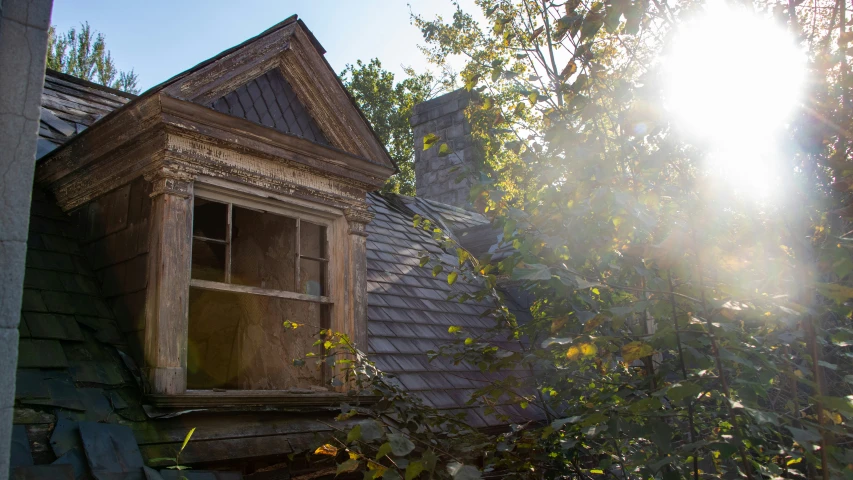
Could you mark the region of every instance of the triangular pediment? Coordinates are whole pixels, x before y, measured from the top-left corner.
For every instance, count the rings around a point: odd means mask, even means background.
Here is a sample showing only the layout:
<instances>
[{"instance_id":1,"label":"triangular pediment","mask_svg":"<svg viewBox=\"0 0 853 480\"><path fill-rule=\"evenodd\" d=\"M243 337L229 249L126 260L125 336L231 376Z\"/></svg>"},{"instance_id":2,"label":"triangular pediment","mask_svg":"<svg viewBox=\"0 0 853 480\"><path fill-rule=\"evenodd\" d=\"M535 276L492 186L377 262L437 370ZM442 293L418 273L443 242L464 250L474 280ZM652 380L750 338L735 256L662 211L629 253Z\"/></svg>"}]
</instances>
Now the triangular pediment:
<instances>
[{"instance_id":1,"label":"triangular pediment","mask_svg":"<svg viewBox=\"0 0 853 480\"><path fill-rule=\"evenodd\" d=\"M318 144L339 149L383 167L395 168L387 152L324 57L325 52L302 22L292 17L261 34L177 76L155 89L175 98L206 106L226 114L260 124L280 132L300 137Z\"/></svg>"},{"instance_id":2,"label":"triangular pediment","mask_svg":"<svg viewBox=\"0 0 853 480\"><path fill-rule=\"evenodd\" d=\"M284 133L292 134L323 145L331 145L319 126L309 113L279 69L273 69L212 102L209 106L217 111L248 120L268 127Z\"/></svg>"}]
</instances>

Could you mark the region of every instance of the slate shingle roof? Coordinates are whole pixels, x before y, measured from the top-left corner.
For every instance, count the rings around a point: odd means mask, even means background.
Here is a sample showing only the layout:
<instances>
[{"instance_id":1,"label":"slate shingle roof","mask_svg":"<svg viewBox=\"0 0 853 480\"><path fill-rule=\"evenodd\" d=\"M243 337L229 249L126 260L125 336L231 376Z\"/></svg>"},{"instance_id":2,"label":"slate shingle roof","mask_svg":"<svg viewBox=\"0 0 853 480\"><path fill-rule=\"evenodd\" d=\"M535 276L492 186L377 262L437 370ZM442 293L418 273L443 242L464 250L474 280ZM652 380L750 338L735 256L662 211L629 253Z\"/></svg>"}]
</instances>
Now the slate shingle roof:
<instances>
[{"instance_id":1,"label":"slate shingle roof","mask_svg":"<svg viewBox=\"0 0 853 480\"><path fill-rule=\"evenodd\" d=\"M213 102L210 106L218 111L273 128L283 133L293 134L324 145L330 145L324 133L309 114L291 86L278 69L273 69Z\"/></svg>"},{"instance_id":2,"label":"slate shingle roof","mask_svg":"<svg viewBox=\"0 0 853 480\"><path fill-rule=\"evenodd\" d=\"M43 88L37 158L40 158L81 132L101 118L132 100L135 96L130 94L91 83L48 69Z\"/></svg>"},{"instance_id":3,"label":"slate shingle roof","mask_svg":"<svg viewBox=\"0 0 853 480\"><path fill-rule=\"evenodd\" d=\"M421 252L429 252L449 266L456 266L457 259L443 251L429 233L412 227L412 214L395 207L393 202L379 194L371 194L368 200L375 219L367 226L368 321L370 356L383 371L395 374L405 388L420 395L426 404L441 409L457 410L464 407L469 424L478 427L494 426L503 423L492 417L485 417L479 405L465 406L474 389L485 386L491 378L474 366L465 364L456 365L442 356L430 362L426 354L459 339L459 335L448 332L451 326L461 327L464 335L473 337L488 336L494 322L482 315L490 309L488 301L469 300L463 303L448 299L451 294L475 293L480 287L462 276L451 286L447 283L448 269L434 277L429 266L419 267ZM516 418L524 418L525 414L510 405L497 410ZM495 342L512 349L506 341L496 338Z\"/></svg>"},{"instance_id":4,"label":"slate shingle roof","mask_svg":"<svg viewBox=\"0 0 853 480\"><path fill-rule=\"evenodd\" d=\"M330 420L332 413L315 412L309 420L304 415L279 412L231 414L198 411L175 416L144 405L138 368L134 365L112 309L104 302L103 289L108 287L92 272L90 260L81 249L76 226L48 194L34 188L22 312L14 433L13 465L54 463L54 469L30 470L34 478L61 478L72 467L77 478L87 472L110 473L95 444L87 445L87 435L136 439L120 460L129 464L170 454L190 427L207 425L195 435L183 458L188 462L219 456L226 459L238 441L260 440L251 446L261 456L303 451L314 444L315 435L329 430L320 420ZM421 252L426 251L455 266L456 258L442 251L429 234L411 226L415 212L456 228L485 225L483 217L452 207L417 199L371 194L367 199L375 218L368 227L367 253L369 353L381 369L394 375L401 384L433 407L464 412L470 424L479 427L500 425L496 418L484 416L480 407L465 405L472 391L490 379L473 366L437 359L430 363L425 353L457 338L447 330L453 324L472 334L483 333L492 323L481 315L488 307L488 303L448 300L448 294L474 291L477 287L461 277L450 287L445 272L433 278L430 269L418 266ZM48 70L42 99L41 154L64 142L133 97ZM509 405L498 411L521 419L525 413ZM116 430L105 429L104 422L116 425Z\"/></svg>"}]
</instances>

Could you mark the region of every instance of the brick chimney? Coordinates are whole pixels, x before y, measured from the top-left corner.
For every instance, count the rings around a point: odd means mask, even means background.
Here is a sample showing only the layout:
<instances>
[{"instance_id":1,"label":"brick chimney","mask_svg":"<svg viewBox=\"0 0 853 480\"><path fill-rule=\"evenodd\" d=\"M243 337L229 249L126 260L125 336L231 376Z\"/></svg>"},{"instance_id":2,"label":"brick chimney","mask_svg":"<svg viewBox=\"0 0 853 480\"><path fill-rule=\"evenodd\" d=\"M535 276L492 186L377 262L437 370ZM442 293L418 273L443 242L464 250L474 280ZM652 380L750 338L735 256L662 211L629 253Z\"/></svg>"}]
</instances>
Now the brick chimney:
<instances>
[{"instance_id":1,"label":"brick chimney","mask_svg":"<svg viewBox=\"0 0 853 480\"><path fill-rule=\"evenodd\" d=\"M478 161L477 151L470 134L470 127L464 114L471 94L463 88L415 105L411 119L415 144L415 166L416 196L470 210L469 193L476 177ZM423 138L431 133L439 136L439 141L429 150L423 150ZM448 144L451 154L444 156L439 156L440 145L444 143Z\"/></svg>"}]
</instances>

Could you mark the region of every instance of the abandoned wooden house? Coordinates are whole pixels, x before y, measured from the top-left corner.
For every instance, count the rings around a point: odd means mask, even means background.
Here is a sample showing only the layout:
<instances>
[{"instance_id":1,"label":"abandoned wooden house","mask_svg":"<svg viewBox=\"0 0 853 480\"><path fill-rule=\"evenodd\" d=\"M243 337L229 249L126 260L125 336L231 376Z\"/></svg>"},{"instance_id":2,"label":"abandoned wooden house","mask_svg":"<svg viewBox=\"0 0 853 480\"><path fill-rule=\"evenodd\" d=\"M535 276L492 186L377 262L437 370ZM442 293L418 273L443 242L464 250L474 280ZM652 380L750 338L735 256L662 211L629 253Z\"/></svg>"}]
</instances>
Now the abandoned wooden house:
<instances>
[{"instance_id":1,"label":"abandoned wooden house","mask_svg":"<svg viewBox=\"0 0 853 480\"><path fill-rule=\"evenodd\" d=\"M464 411L471 426L493 427L501 423L466 402L471 391L489 378L478 370L439 359L429 363L425 354L451 339L450 324L476 332L491 326L481 315L487 304L447 300L448 294L476 288L462 279L452 285L419 265L419 252L428 251L456 263L430 235L411 226L414 213L430 218L451 232L487 232L485 218L464 209L468 184L453 185L451 163L432 152L418 152L418 198L374 193L396 168L325 59L323 47L295 16L136 97L49 70L45 78L35 186L33 192L20 336L12 453L13 478L174 478L174 471L157 472L176 451L190 427L197 428L180 461L195 468L188 478L287 478L303 467L288 461L288 455L315 448L348 394L348 386L332 386L323 367L294 367L292 360L314 350L312 333L282 328L285 319L347 333L383 369L433 407ZM472 154L465 141L464 92L455 92L418 106L412 122L418 136L436 130L455 145L457 162ZM489 235L473 234L479 250L490 247ZM501 413L521 417L519 407L505 406Z\"/></svg>"}]
</instances>

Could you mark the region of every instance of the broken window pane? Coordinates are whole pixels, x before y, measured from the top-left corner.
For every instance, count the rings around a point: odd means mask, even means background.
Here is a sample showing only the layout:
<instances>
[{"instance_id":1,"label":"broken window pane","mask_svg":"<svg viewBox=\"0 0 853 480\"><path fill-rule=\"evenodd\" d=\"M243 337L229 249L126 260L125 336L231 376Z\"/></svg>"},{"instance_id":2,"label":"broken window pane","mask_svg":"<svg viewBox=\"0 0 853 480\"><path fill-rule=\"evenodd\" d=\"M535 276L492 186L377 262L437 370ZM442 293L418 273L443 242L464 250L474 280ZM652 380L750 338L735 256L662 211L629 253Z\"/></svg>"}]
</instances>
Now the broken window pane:
<instances>
[{"instance_id":1,"label":"broken window pane","mask_svg":"<svg viewBox=\"0 0 853 480\"><path fill-rule=\"evenodd\" d=\"M319 329L328 327L326 306L317 303L238 293L212 291L190 288L187 383L188 389L212 389L285 390L291 388L306 388L324 385L325 361L319 366L309 358L302 367L294 365L293 359L302 359L309 351L322 356L321 346L312 346ZM303 325L295 329L282 325L286 320Z\"/></svg>"},{"instance_id":2,"label":"broken window pane","mask_svg":"<svg viewBox=\"0 0 853 480\"><path fill-rule=\"evenodd\" d=\"M223 282L225 281L226 245L223 243L215 243L194 238L192 244L192 264L191 275L193 279Z\"/></svg>"},{"instance_id":3,"label":"broken window pane","mask_svg":"<svg viewBox=\"0 0 853 480\"><path fill-rule=\"evenodd\" d=\"M325 268L326 262L303 258L300 261L300 276L299 283L300 287L297 293L302 293L310 295L321 296L325 295Z\"/></svg>"},{"instance_id":4,"label":"broken window pane","mask_svg":"<svg viewBox=\"0 0 853 480\"><path fill-rule=\"evenodd\" d=\"M245 208L233 205L233 216L231 272L231 283L277 290L295 291L296 223L295 219Z\"/></svg>"},{"instance_id":5,"label":"broken window pane","mask_svg":"<svg viewBox=\"0 0 853 480\"><path fill-rule=\"evenodd\" d=\"M322 226L310 223L305 221L300 221L300 252L301 256L306 256L314 258L326 258L325 246L326 232L326 228Z\"/></svg>"},{"instance_id":6,"label":"broken window pane","mask_svg":"<svg viewBox=\"0 0 853 480\"><path fill-rule=\"evenodd\" d=\"M193 223L193 236L222 240L226 240L227 222L227 204L211 201L196 197L194 200Z\"/></svg>"}]
</instances>

